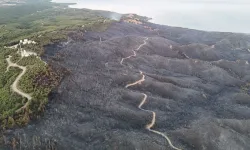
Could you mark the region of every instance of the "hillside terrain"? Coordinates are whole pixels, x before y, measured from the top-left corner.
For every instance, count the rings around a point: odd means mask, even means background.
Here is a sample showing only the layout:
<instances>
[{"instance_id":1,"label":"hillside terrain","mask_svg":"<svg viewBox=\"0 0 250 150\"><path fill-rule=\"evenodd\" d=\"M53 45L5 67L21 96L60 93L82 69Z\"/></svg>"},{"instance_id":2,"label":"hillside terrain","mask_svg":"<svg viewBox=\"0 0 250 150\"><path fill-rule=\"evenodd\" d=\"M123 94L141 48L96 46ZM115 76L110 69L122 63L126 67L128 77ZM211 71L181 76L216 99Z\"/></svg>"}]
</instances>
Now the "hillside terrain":
<instances>
[{"instance_id":1,"label":"hillside terrain","mask_svg":"<svg viewBox=\"0 0 250 150\"><path fill-rule=\"evenodd\" d=\"M32 50L42 57L38 60L34 55L26 57L35 60L33 64L12 59L8 55L15 56L16 50L4 48L4 54L1 58L2 62L3 79L9 79L2 89L8 90L7 98L0 98L1 106L8 100L17 101L9 98L15 97L21 104L25 105L30 93L37 93L31 88L31 92L24 90L20 97L16 91L12 96L11 84L25 71L24 66L38 65L45 70L27 78L27 83L31 79L35 79L36 83L42 87L39 91L44 90L48 93L43 94L42 98L49 98L49 103L38 98L43 105L44 113L23 127L5 128L2 132L1 144L3 149L12 149L83 150L173 150L250 150L250 64L250 36L245 34L209 32L159 25L148 22L149 18L139 16L131 14L121 16L114 14L121 21L112 21L99 15L114 18L111 12L66 9L69 12L62 11L56 16L56 20L51 28L38 27L40 32L53 41L42 43L37 51ZM67 74L59 78L55 84L53 80L46 81L48 78L57 74L57 70L66 70ZM3 118L8 121L11 127L11 119L20 104L12 108L14 111L7 113ZM39 34L34 33L34 35L26 37L39 43ZM5 73L7 66L15 66L22 70L11 69ZM53 36L57 34L63 37L53 40ZM24 37L13 37L13 41L18 41ZM74 17L75 22L66 19L70 16ZM45 18L34 22L45 23ZM47 13L51 14L55 8L51 8ZM49 89L44 88L47 84L51 85ZM58 21L58 17L62 18L67 20ZM89 19L95 19L89 24ZM32 107L33 112L38 107ZM87 17L79 19L82 15ZM64 10L64 5L59 7ZM2 45L8 45L8 41ZM69 21L70 25L64 23ZM90 27L82 29L88 25ZM34 114L30 112L28 116ZM89 17L92 13L93 17Z\"/></svg>"},{"instance_id":2,"label":"hillside terrain","mask_svg":"<svg viewBox=\"0 0 250 150\"><path fill-rule=\"evenodd\" d=\"M69 9L66 4L55 4L45 1L36 1L30 0L15 6L6 6L0 9L0 131L25 125L32 119L39 118L40 114L43 112L48 101L48 95L60 82L63 77L68 71L65 69L57 67L57 69L53 68L49 63L46 63L40 59L44 52L44 46L61 41L67 41L67 35L69 32L78 30L81 31L101 31L105 29L111 21L98 15L94 11L88 10L81 10Z\"/></svg>"}]
</instances>

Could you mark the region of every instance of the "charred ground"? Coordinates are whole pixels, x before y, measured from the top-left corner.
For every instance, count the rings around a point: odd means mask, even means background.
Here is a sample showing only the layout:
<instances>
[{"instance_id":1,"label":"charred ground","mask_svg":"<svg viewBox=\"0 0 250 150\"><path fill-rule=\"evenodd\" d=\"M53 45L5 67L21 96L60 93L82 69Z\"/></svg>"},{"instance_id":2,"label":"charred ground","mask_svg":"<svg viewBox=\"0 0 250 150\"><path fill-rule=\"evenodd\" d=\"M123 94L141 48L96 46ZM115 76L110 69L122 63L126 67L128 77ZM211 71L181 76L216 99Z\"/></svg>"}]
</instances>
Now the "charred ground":
<instances>
[{"instance_id":1,"label":"charred ground","mask_svg":"<svg viewBox=\"0 0 250 150\"><path fill-rule=\"evenodd\" d=\"M206 32L146 23L147 29L143 26L122 22L112 24L106 32L88 32L81 34L76 38L76 33L71 35L69 42L48 47L46 60L52 64L66 68L70 71L70 75L65 78L55 93L51 95L50 102L46 112L42 117L25 128L5 133L5 142L12 141L15 137L16 148L25 149L73 149L100 150L104 149L135 150L156 150L171 149L165 139L144 129L146 125L152 119L152 114L141 111L137 107L143 97L142 92L148 94L148 102L142 107L157 112L155 129L168 135L174 145L180 149L191 150L226 150L230 149L245 150L250 149L250 98L249 93L250 67L249 63L250 59L250 37L242 34ZM149 37L147 43L137 52L137 56L125 61L123 67L120 63L121 59L133 54L132 50L136 48L143 43L144 37ZM146 77L142 84L126 89L126 84L139 80L141 76L139 70L143 71Z\"/></svg>"}]
</instances>

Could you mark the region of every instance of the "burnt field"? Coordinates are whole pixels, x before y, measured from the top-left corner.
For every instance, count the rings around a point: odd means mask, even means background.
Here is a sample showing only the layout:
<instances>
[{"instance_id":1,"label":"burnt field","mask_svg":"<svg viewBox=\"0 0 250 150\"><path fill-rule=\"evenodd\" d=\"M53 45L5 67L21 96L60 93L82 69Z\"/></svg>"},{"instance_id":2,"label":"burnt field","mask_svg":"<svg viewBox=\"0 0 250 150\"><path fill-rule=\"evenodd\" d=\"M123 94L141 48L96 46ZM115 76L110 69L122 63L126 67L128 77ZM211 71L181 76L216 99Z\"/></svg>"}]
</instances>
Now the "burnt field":
<instances>
[{"instance_id":1,"label":"burnt field","mask_svg":"<svg viewBox=\"0 0 250 150\"><path fill-rule=\"evenodd\" d=\"M15 138L14 149L33 149L84 150L158 150L172 149L193 150L250 150L250 98L249 94L250 68L250 37L242 34L207 32L158 25L147 23L153 30L129 23L120 22L114 24L106 31L101 33L97 32L75 33L70 34L68 43L59 44L47 47L46 60L56 66L61 66L67 69L70 73L62 82L58 89L51 95L50 102L44 116L24 128L6 132L4 141L13 147L13 138ZM142 108L156 113L153 129L162 133L170 139L174 147L162 136L149 131L145 128L152 120L152 113L137 108L143 99L143 93L148 96ZM141 71L145 77L144 81L127 88L125 86L140 80L142 76ZM130 56L121 63L122 59ZM5 149L12 149L10 146Z\"/></svg>"}]
</instances>

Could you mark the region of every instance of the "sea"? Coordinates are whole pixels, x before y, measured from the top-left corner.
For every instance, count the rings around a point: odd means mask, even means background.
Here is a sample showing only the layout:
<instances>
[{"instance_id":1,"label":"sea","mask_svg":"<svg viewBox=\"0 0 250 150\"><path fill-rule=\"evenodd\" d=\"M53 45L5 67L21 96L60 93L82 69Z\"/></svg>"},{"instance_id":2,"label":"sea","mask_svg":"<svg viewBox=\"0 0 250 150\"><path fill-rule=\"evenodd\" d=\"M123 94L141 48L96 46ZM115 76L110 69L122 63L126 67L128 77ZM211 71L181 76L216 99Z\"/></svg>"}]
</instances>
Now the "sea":
<instances>
[{"instance_id":1,"label":"sea","mask_svg":"<svg viewBox=\"0 0 250 150\"><path fill-rule=\"evenodd\" d=\"M146 16L152 18L151 22L164 25L174 26L195 29L209 31L233 32L242 33L250 33L250 0L52 0L52 2L61 3L76 3L68 7L75 8L85 8L99 10L105 10L112 11L124 14L127 13L135 13L139 15Z\"/></svg>"}]
</instances>

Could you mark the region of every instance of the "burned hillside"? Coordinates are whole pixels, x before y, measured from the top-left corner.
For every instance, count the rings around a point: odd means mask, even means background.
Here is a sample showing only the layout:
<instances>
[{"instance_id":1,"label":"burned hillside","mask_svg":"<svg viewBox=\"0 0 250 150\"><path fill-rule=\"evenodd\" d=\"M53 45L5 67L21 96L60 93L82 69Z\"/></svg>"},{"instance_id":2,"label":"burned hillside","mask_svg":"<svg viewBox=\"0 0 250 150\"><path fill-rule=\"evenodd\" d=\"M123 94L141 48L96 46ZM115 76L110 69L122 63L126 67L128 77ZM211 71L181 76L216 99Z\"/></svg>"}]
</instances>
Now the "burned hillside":
<instances>
[{"instance_id":1,"label":"burned hillside","mask_svg":"<svg viewBox=\"0 0 250 150\"><path fill-rule=\"evenodd\" d=\"M56 92L52 94L48 108L44 115L39 120L35 121L25 128L5 133L6 142L14 138L18 141L17 147L24 149L44 149L105 150L116 149L123 150L156 150L171 149L194 150L222 150L231 149L246 150L250 149L250 98L249 94L250 68L250 36L242 34L208 32L158 25L145 22L141 25L121 21L114 23L104 32L89 32L78 34L79 38L69 36L69 42L52 46L45 51L46 60L55 65L60 65L70 71L70 75L64 78ZM155 115L155 125L151 128L147 128L152 121L153 111ZM160 132L168 137L171 143L161 135L154 133L150 129ZM142 101L147 95L145 103ZM56 55L59 59L53 59ZM140 109L139 104L143 104Z\"/></svg>"}]
</instances>

